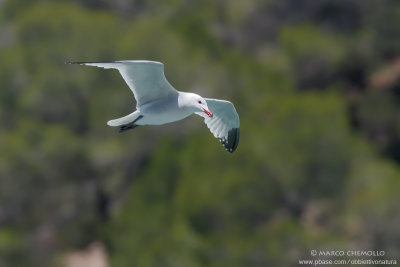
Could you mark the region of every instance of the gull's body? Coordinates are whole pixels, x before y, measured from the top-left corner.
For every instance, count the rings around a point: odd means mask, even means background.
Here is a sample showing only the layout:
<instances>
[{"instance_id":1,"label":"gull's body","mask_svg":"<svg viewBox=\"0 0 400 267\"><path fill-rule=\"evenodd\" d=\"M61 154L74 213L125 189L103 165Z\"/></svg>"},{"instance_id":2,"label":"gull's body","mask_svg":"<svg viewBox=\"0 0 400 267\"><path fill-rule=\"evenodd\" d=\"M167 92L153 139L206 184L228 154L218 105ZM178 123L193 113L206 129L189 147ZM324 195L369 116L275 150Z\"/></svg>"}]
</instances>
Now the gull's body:
<instances>
[{"instance_id":1,"label":"gull's body","mask_svg":"<svg viewBox=\"0 0 400 267\"><path fill-rule=\"evenodd\" d=\"M228 101L203 98L197 94L177 91L169 83L165 77L163 64L159 62L139 60L141 61L125 61L103 62L92 63L86 62L75 62L71 63L105 68L118 69L120 73L132 91L137 103L136 110L132 113L124 117L106 122L110 126L116 126L120 127L120 131L125 131L133 128L139 125L159 125L176 121L183 119L194 113L205 118L205 122L216 138L218 138L227 150L232 153L237 147L239 140L239 117L233 105Z\"/></svg>"},{"instance_id":2,"label":"gull's body","mask_svg":"<svg viewBox=\"0 0 400 267\"><path fill-rule=\"evenodd\" d=\"M182 105L183 100L188 93L182 92L177 93L179 94L174 94L166 98L161 99L150 102L136 108L143 115L142 119L137 121L136 125L159 125L172 122L183 119L189 116L196 111L192 108Z\"/></svg>"}]
</instances>

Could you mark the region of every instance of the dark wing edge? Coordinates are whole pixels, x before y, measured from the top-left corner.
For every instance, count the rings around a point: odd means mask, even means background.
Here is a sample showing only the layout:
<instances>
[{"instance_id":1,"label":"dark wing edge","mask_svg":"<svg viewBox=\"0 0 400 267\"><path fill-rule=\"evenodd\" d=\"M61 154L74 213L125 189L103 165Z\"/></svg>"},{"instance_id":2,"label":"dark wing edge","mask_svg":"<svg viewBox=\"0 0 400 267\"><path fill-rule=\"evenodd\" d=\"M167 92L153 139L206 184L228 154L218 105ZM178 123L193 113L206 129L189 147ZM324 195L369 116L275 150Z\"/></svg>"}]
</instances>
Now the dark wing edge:
<instances>
[{"instance_id":1,"label":"dark wing edge","mask_svg":"<svg viewBox=\"0 0 400 267\"><path fill-rule=\"evenodd\" d=\"M233 128L228 131L228 135L227 139L223 138L218 138L223 146L229 153L233 153L236 149L239 143L240 135L240 128Z\"/></svg>"},{"instance_id":2,"label":"dark wing edge","mask_svg":"<svg viewBox=\"0 0 400 267\"><path fill-rule=\"evenodd\" d=\"M143 60L118 60L114 61L104 61L92 62L74 61L66 61L65 64L76 64L80 65L95 64L106 64L125 63L148 63L164 65L163 63L157 61Z\"/></svg>"},{"instance_id":3,"label":"dark wing edge","mask_svg":"<svg viewBox=\"0 0 400 267\"><path fill-rule=\"evenodd\" d=\"M106 69L118 69L118 67L119 67L121 62L117 61L105 62L70 62L68 61L64 63L66 64L73 65L71 64L86 66L91 66L98 67Z\"/></svg>"}]
</instances>

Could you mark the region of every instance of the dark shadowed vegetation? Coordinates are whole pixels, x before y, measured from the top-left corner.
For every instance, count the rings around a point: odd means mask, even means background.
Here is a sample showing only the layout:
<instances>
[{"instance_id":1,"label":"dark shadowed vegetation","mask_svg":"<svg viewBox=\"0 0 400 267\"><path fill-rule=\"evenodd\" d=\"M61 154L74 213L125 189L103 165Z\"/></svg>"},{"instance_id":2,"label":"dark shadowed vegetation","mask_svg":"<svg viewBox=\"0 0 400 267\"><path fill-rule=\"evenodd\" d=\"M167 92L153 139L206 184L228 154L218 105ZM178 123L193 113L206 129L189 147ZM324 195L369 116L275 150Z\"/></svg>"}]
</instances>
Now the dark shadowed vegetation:
<instances>
[{"instance_id":1,"label":"dark shadowed vegetation","mask_svg":"<svg viewBox=\"0 0 400 267\"><path fill-rule=\"evenodd\" d=\"M0 266L64 266L64 258L68 252L85 248L95 240L104 245L111 266L297 266L298 260L309 256L310 249L347 249L386 250L386 259L399 258L400 250L400 3L396 1L348 0L258 0L240 1L72 0L2 0L0 4ZM123 134L106 125L106 121L130 113L134 108L133 96L116 71L64 64L65 61L104 61L118 59L144 59L164 62L167 79L179 90L195 92L208 97L232 100L241 118L241 140L236 152L229 155L210 133L200 117L192 117L170 125L138 128Z\"/></svg>"}]
</instances>

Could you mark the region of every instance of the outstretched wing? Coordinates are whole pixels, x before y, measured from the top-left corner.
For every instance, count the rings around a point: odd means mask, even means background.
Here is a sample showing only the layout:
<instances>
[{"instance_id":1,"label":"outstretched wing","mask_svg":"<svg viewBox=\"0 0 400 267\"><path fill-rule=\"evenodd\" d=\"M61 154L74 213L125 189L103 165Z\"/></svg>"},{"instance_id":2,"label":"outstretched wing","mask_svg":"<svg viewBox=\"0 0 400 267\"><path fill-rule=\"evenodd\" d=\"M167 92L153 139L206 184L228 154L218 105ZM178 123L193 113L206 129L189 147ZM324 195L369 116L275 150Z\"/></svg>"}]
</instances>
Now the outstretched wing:
<instances>
[{"instance_id":1,"label":"outstretched wing","mask_svg":"<svg viewBox=\"0 0 400 267\"><path fill-rule=\"evenodd\" d=\"M208 107L213 114L213 118L208 117L207 115L202 112L196 112L197 115L204 117L207 126L215 137L219 139L227 151L231 153L234 152L237 147L239 142L240 130L240 123L238 114L235 108L231 102L223 100L204 98L207 102Z\"/></svg>"},{"instance_id":2,"label":"outstretched wing","mask_svg":"<svg viewBox=\"0 0 400 267\"><path fill-rule=\"evenodd\" d=\"M76 64L100 67L107 69L117 69L133 93L137 103L137 107L152 101L162 98L167 97L172 94L177 94L177 92L170 84L165 77L164 72L164 66L161 62L138 60L123 60L125 61L101 62L67 62L70 64Z\"/></svg>"}]
</instances>

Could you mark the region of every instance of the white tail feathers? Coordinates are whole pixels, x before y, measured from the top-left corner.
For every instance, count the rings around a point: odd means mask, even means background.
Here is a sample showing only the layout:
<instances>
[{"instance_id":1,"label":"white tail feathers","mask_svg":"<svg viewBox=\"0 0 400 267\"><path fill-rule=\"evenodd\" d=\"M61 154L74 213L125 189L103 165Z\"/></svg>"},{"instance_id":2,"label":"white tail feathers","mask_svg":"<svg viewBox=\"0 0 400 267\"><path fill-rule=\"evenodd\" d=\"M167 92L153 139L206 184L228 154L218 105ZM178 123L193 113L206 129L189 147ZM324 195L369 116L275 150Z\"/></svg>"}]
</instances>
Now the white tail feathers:
<instances>
[{"instance_id":1,"label":"white tail feathers","mask_svg":"<svg viewBox=\"0 0 400 267\"><path fill-rule=\"evenodd\" d=\"M132 122L137 119L140 115L139 111L136 111L128 115L117 119L111 120L107 122L107 125L112 126L114 127L119 126L125 125Z\"/></svg>"}]
</instances>

